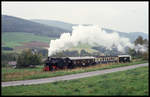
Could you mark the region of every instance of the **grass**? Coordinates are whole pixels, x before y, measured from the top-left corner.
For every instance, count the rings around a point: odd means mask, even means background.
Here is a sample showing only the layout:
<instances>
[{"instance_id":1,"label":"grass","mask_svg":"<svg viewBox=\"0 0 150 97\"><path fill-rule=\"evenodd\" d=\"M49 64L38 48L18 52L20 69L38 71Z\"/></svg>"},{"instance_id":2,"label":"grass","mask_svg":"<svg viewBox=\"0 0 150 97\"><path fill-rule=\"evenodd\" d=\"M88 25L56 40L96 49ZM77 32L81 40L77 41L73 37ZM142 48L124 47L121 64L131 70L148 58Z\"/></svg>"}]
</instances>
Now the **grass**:
<instances>
[{"instance_id":1,"label":"grass","mask_svg":"<svg viewBox=\"0 0 150 97\"><path fill-rule=\"evenodd\" d=\"M7 68L2 68L2 81L11 81L22 80L35 79L44 78L53 77L66 75L70 74L74 74L79 73L92 71L99 70L108 69L117 67L126 66L138 64L145 63L147 63L147 61L138 60L134 60L130 63L122 63L116 64L118 63L110 64L99 64L97 65L84 68L78 68L72 69L60 70L52 72L50 71L44 72L43 70L43 66L41 66L34 68L17 69L8 68L6 69Z\"/></svg>"},{"instance_id":2,"label":"grass","mask_svg":"<svg viewBox=\"0 0 150 97\"><path fill-rule=\"evenodd\" d=\"M19 32L15 32L9 33L5 32L3 33L2 34L2 43L3 45L2 46L12 47L13 48L17 46L21 46L23 42L24 43L25 43L33 41L38 41L42 42L49 43L50 40L55 38L45 37L47 36L41 36L35 35L32 33Z\"/></svg>"},{"instance_id":3,"label":"grass","mask_svg":"<svg viewBox=\"0 0 150 97\"><path fill-rule=\"evenodd\" d=\"M2 34L2 46L14 48L17 46L23 46L23 43L28 43L34 41L48 43L51 41L49 40L55 39L57 38L52 38L44 36L34 35L33 33L19 32L15 32L9 33L5 32L3 33ZM83 49L90 53L97 52L96 50L92 49L90 45L86 44L80 44L77 46L69 49L69 51L73 51L75 50L79 52ZM17 52L15 51L7 51L4 50L2 51L8 53L11 52L9 53L13 52ZM20 50L19 52L21 52Z\"/></svg>"},{"instance_id":4,"label":"grass","mask_svg":"<svg viewBox=\"0 0 150 97\"><path fill-rule=\"evenodd\" d=\"M124 95L131 96L148 96L149 92L148 87L148 66L144 66L146 67L140 67L135 69L124 71L117 72L109 74L101 75L90 77L80 79L64 81L49 83L36 85L22 86L18 86L2 87L2 95L35 95L44 95L68 95L88 95L95 96L99 95L106 96L120 96Z\"/></svg>"},{"instance_id":5,"label":"grass","mask_svg":"<svg viewBox=\"0 0 150 97\"><path fill-rule=\"evenodd\" d=\"M2 53L19 53L21 52L17 52L13 50L11 51L5 50L1 50Z\"/></svg>"}]
</instances>

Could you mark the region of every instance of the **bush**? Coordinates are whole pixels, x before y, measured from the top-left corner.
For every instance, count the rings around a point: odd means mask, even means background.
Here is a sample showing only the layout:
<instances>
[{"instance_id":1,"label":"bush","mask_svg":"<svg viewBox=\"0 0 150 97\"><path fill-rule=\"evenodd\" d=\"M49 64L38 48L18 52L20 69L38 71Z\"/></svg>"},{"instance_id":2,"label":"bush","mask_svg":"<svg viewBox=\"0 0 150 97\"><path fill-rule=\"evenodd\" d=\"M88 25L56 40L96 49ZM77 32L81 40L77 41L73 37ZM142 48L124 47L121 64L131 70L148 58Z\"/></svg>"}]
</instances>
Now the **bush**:
<instances>
[{"instance_id":1,"label":"bush","mask_svg":"<svg viewBox=\"0 0 150 97\"><path fill-rule=\"evenodd\" d=\"M148 60L149 59L148 56L148 52L144 52L143 55L143 60Z\"/></svg>"},{"instance_id":2,"label":"bush","mask_svg":"<svg viewBox=\"0 0 150 97\"><path fill-rule=\"evenodd\" d=\"M35 52L33 52L33 51L29 49L30 50L25 50L18 56L17 63L17 68L20 68L34 66L35 68L36 65L40 65L41 63L41 56L42 58L41 54L39 54Z\"/></svg>"},{"instance_id":3,"label":"bush","mask_svg":"<svg viewBox=\"0 0 150 97\"><path fill-rule=\"evenodd\" d=\"M1 63L4 68L6 64L8 64L9 61L16 61L18 56L18 54L16 53L6 53L2 52L1 58L2 62Z\"/></svg>"}]
</instances>

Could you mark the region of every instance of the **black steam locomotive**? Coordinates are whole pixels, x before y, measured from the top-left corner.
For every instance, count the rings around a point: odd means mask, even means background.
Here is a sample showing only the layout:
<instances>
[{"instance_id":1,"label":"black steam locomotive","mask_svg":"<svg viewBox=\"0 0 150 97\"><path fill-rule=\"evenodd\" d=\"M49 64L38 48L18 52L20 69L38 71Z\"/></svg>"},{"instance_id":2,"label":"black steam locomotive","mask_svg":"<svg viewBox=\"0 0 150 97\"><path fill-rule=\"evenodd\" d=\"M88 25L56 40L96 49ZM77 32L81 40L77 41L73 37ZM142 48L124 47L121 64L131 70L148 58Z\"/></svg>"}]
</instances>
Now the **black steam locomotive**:
<instances>
[{"instance_id":1,"label":"black steam locomotive","mask_svg":"<svg viewBox=\"0 0 150 97\"><path fill-rule=\"evenodd\" d=\"M105 56L91 57L87 56L89 57L63 57L59 58L55 57L50 57L52 58L48 57L48 60L47 58L46 63L44 67L44 71L51 71L61 69L70 69L78 67L85 67L98 64L106 64L113 63L126 62L130 62L131 60L131 56L129 55L119 55L117 56Z\"/></svg>"}]
</instances>

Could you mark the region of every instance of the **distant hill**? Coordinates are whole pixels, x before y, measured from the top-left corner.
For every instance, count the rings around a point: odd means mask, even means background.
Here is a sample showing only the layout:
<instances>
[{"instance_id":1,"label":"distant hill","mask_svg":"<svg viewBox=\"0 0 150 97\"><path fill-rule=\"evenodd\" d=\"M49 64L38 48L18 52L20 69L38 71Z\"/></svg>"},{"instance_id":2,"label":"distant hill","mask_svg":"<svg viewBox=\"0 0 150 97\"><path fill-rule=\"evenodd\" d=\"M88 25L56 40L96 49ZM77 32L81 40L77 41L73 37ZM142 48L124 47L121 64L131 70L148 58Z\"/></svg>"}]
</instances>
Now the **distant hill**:
<instances>
[{"instance_id":1,"label":"distant hill","mask_svg":"<svg viewBox=\"0 0 150 97\"><path fill-rule=\"evenodd\" d=\"M8 48L8 47L12 48L16 51L18 52L18 50L27 47L38 47L43 46L41 47L46 47L45 44L49 46L49 42L50 40L58 38L62 33L67 32L72 32L72 26L76 26L79 24L73 24L60 21L46 20L38 20L36 19L32 20L28 20L12 16L2 15L2 27L2 47ZM118 31L111 29L107 28L103 28L101 29L105 31L108 33L116 32L122 37L126 37L130 39L132 43L138 36L141 36L148 39L148 34L141 32L130 32L130 33ZM87 46L83 45L85 46L81 46L69 49L72 51L73 50L81 51L83 49L87 51L88 52L94 52L99 51L103 53L109 54L112 52L110 52L106 50L102 47L95 47ZM82 25L87 26L91 25L93 24L84 24ZM116 53L115 50L112 53ZM45 37L48 36L50 37Z\"/></svg>"},{"instance_id":2,"label":"distant hill","mask_svg":"<svg viewBox=\"0 0 150 97\"><path fill-rule=\"evenodd\" d=\"M47 25L54 26L55 27L59 27L65 29L66 29L72 32L72 26L76 26L79 24L73 24L60 21L48 20L37 19L33 19L32 21ZM102 30L106 31L108 33L117 32L121 37L125 37L129 38L131 42L135 41L138 36L142 36L145 40L145 38L148 39L148 34L141 32L129 32L131 33L126 32L122 32L107 28L102 28ZM84 24L82 25L87 26L91 25L93 24Z\"/></svg>"},{"instance_id":3,"label":"distant hill","mask_svg":"<svg viewBox=\"0 0 150 97\"><path fill-rule=\"evenodd\" d=\"M73 24L60 21L52 20L35 19L29 20L19 18L11 16L2 15L2 32L24 32L33 33L37 35L43 35L51 37L58 37L64 32L70 32L71 34L72 30L72 26L76 26L79 24ZM108 33L116 32L122 37L126 37L130 39L132 43L138 36L142 36L143 38L147 38L148 40L148 34L141 32L130 32L130 33L118 31L112 29L106 28L102 28L102 30L104 30ZM93 25L91 24L83 24L86 26Z\"/></svg>"},{"instance_id":4,"label":"distant hill","mask_svg":"<svg viewBox=\"0 0 150 97\"><path fill-rule=\"evenodd\" d=\"M2 32L23 32L34 33L36 35L43 35L51 37L59 37L61 33L66 32L71 32L68 30L57 27L50 26L38 23L28 20L12 16L2 15Z\"/></svg>"},{"instance_id":5,"label":"distant hill","mask_svg":"<svg viewBox=\"0 0 150 97\"><path fill-rule=\"evenodd\" d=\"M32 19L31 21L39 23L44 24L51 26L57 27L71 31L72 31L72 28L73 24L60 21L52 20L48 20L36 19Z\"/></svg>"}]
</instances>

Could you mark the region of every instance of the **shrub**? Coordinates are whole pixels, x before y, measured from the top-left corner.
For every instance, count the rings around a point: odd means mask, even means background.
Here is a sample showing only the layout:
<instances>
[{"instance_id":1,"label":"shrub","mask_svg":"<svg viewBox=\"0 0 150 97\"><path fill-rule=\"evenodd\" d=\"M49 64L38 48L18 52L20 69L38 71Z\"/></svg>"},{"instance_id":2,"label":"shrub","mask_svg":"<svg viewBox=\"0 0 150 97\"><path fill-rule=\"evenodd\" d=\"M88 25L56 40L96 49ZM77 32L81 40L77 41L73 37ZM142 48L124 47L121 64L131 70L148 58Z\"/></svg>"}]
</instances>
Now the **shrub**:
<instances>
[{"instance_id":1,"label":"shrub","mask_svg":"<svg viewBox=\"0 0 150 97\"><path fill-rule=\"evenodd\" d=\"M41 56L42 58L41 54L39 54L35 52L33 52L33 51L29 49L30 50L25 50L18 56L17 63L17 68L20 68L34 66L42 64L41 63Z\"/></svg>"}]
</instances>

